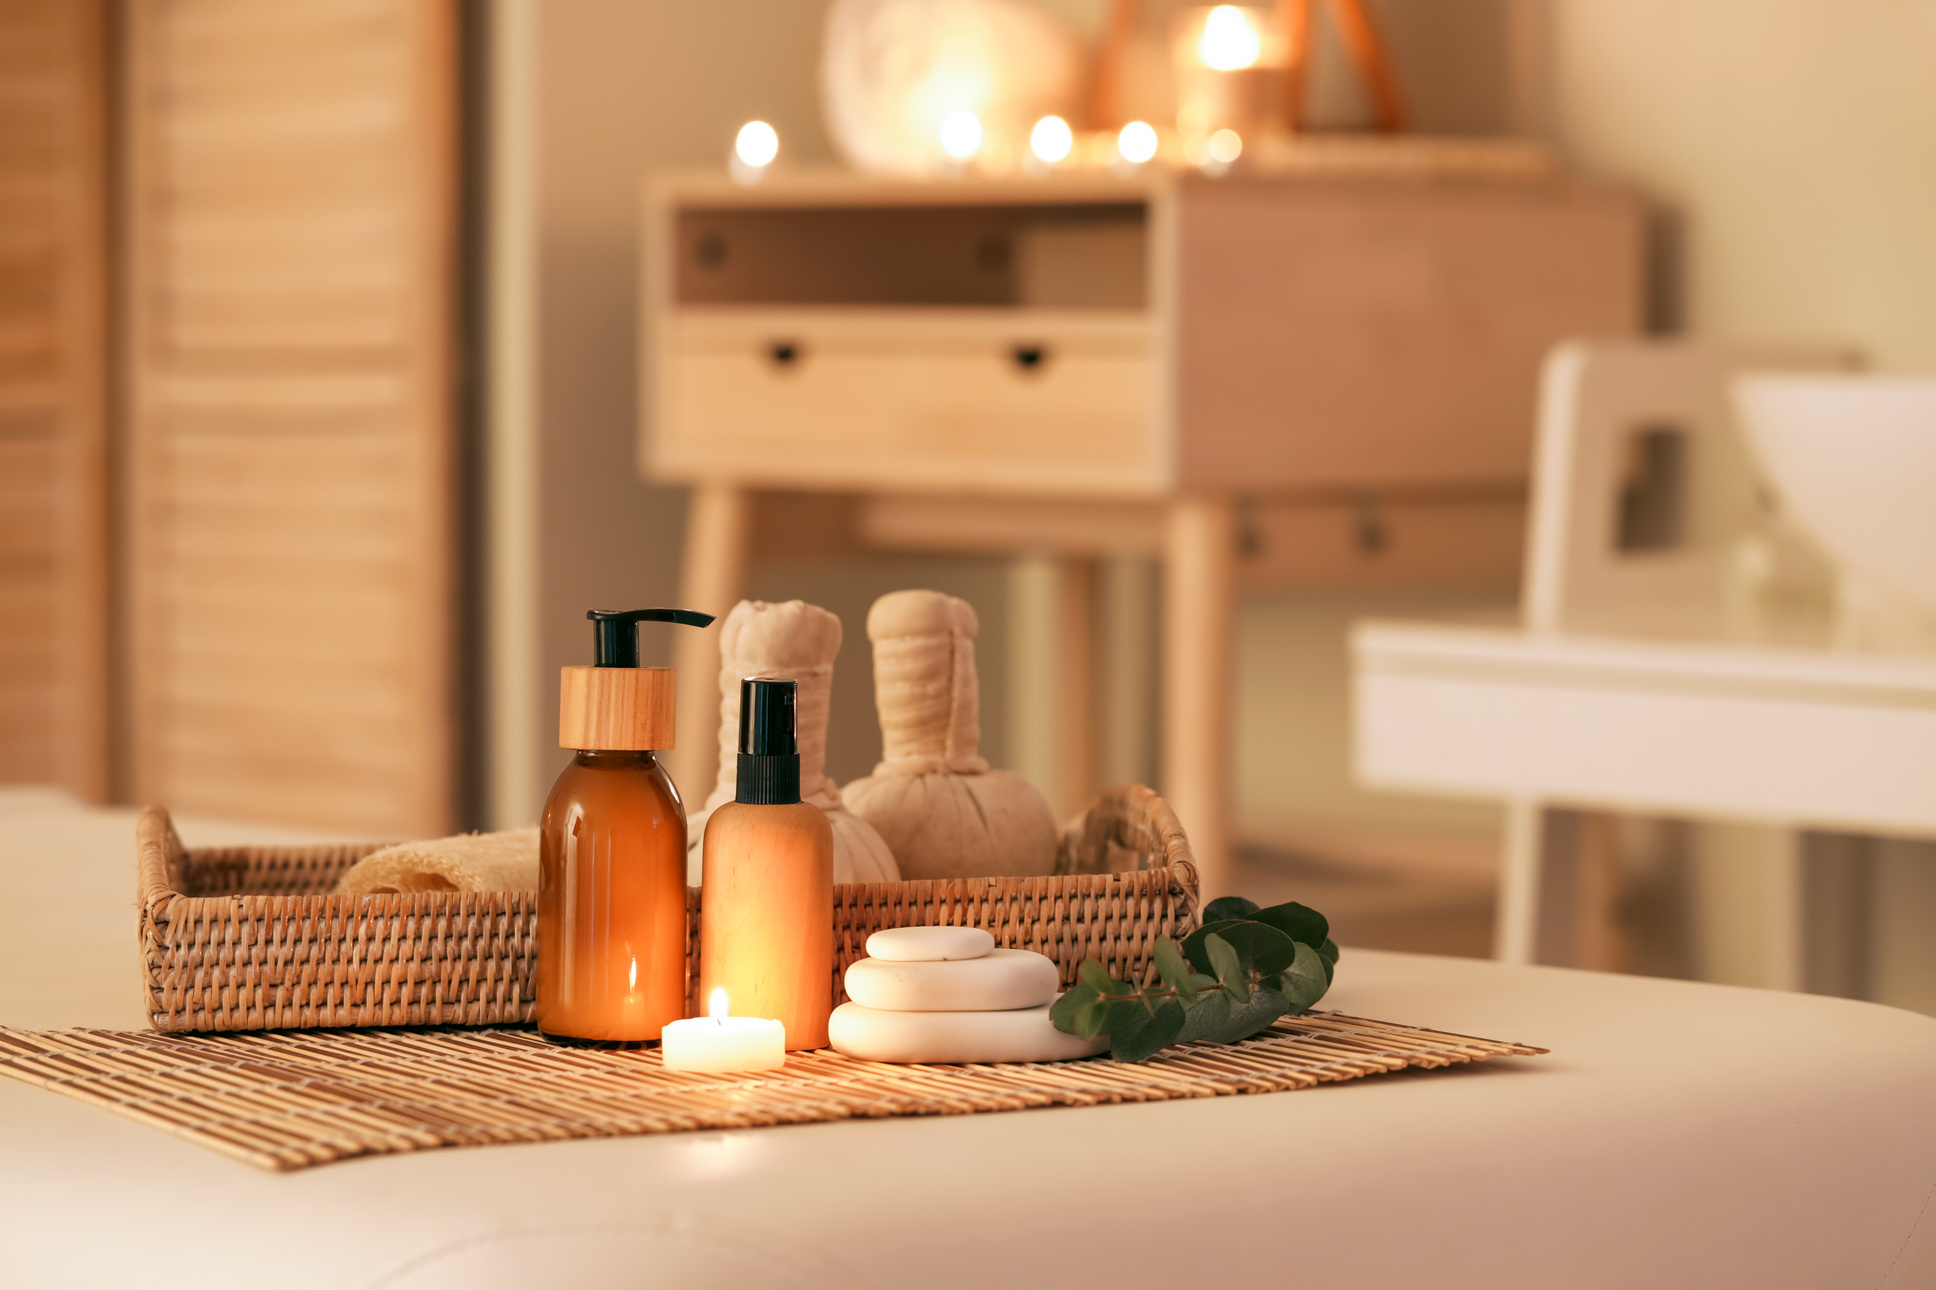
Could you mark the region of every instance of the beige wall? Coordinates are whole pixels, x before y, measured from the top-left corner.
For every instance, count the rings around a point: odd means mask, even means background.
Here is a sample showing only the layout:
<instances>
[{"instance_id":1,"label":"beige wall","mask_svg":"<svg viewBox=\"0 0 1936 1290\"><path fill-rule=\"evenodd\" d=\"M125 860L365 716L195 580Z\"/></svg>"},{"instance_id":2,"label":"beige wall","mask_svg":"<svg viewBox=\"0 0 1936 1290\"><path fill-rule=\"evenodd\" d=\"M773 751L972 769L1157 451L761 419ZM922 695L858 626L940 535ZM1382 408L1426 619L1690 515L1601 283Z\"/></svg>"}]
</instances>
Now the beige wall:
<instances>
[{"instance_id":1,"label":"beige wall","mask_svg":"<svg viewBox=\"0 0 1936 1290\"><path fill-rule=\"evenodd\" d=\"M1689 332L1720 338L1822 337L1859 343L1880 367L1936 369L1936 0L1547 0L1525 7L1524 22L1545 28L1545 123L1579 165L1634 181L1660 201L1679 227L1683 318Z\"/></svg>"},{"instance_id":2,"label":"beige wall","mask_svg":"<svg viewBox=\"0 0 1936 1290\"><path fill-rule=\"evenodd\" d=\"M638 189L642 176L657 169L721 165L739 124L756 115L776 124L788 157L808 164L832 160L820 121L813 65L824 6L817 0L544 0L538 7L537 107L540 508L538 734L545 739L555 729L558 667L590 660L586 610L675 604L685 497L683 490L654 487L640 478L635 462ZM670 664L670 627L642 632L648 663ZM539 765L538 802L565 756L555 752ZM703 798L710 786L686 785L686 795Z\"/></svg>"},{"instance_id":3,"label":"beige wall","mask_svg":"<svg viewBox=\"0 0 1936 1290\"><path fill-rule=\"evenodd\" d=\"M640 478L636 464L639 187L643 176L659 170L722 167L738 126L757 116L777 127L786 164L813 166L836 160L821 125L816 75L824 0L544 0L537 5L536 116L539 511L537 737L546 745L526 801L534 811L567 754L548 749L556 721L557 668L589 659L587 609L676 604L685 508L684 489L656 487ZM852 566L767 565L750 571L748 595L769 599L805 598L839 612L848 631L837 666L828 772L843 780L868 773L880 754L864 616L875 595L907 585L927 585L973 600L983 618L983 747L1002 755L1005 584L997 561L885 559ZM671 663L673 627L645 628L641 638L647 664ZM704 800L711 784L683 784L687 800Z\"/></svg>"}]
</instances>

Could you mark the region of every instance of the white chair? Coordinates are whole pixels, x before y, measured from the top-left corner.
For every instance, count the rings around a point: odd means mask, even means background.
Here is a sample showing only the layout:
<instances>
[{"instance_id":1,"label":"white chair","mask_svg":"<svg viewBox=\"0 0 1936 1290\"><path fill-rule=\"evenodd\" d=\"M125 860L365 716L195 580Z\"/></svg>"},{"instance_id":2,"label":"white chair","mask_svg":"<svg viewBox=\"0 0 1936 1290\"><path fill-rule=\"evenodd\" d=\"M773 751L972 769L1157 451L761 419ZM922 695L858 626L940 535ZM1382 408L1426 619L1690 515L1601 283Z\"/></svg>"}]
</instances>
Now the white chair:
<instances>
[{"instance_id":1,"label":"white chair","mask_svg":"<svg viewBox=\"0 0 1936 1290\"><path fill-rule=\"evenodd\" d=\"M1543 367L1522 598L1522 623L1532 631L1690 631L1729 632L1727 578L1737 541L1765 510L1729 400L1730 380L1744 371L1835 371L1856 366L1852 353L1831 347L1747 346L1656 340L1569 341L1552 349Z\"/></svg>"},{"instance_id":2,"label":"white chair","mask_svg":"<svg viewBox=\"0 0 1936 1290\"><path fill-rule=\"evenodd\" d=\"M1859 364L1853 352L1830 346L1747 346L1668 340L1576 340L1554 347L1543 366L1521 605L1522 624L1531 633L1692 635L1724 638L1754 631L1742 618L1728 582L1741 538L1765 515L1765 504L1732 410L1731 379L1744 371L1839 371ZM1506 962L1533 963L1540 935L1541 882L1549 831L1546 804L1535 796L1508 799L1495 955ZM1609 957L1606 912L1617 904L1617 859L1607 820L1575 820L1569 830L1574 862L1571 902L1573 906L1577 955L1588 963Z\"/></svg>"}]
</instances>

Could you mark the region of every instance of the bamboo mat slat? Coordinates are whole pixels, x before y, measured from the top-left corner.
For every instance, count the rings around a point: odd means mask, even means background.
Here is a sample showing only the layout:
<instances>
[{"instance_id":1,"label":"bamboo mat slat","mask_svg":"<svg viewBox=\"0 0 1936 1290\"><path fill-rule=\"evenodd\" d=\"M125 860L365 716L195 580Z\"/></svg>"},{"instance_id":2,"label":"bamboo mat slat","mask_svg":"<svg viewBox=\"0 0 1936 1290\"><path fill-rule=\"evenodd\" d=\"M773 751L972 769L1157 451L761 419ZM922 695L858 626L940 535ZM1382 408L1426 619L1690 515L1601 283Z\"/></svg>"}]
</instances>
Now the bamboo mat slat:
<instances>
[{"instance_id":1,"label":"bamboo mat slat","mask_svg":"<svg viewBox=\"0 0 1936 1290\"><path fill-rule=\"evenodd\" d=\"M1136 1066L1103 1060L1021 1065L904 1066L855 1061L829 1050L789 1054L782 1070L742 1076L667 1071L657 1051L609 1052L552 1046L529 1030L364 1030L195 1035L91 1030L23 1031L0 1028L0 1073L81 1100L265 1169L284 1171L360 1156L430 1149L914 1115L956 1114L1285 1091L1412 1068L1435 1069L1505 1056L1541 1054L1545 1049L1329 1013L1282 1019L1263 1035L1238 1045L1190 1044Z\"/></svg>"}]
</instances>

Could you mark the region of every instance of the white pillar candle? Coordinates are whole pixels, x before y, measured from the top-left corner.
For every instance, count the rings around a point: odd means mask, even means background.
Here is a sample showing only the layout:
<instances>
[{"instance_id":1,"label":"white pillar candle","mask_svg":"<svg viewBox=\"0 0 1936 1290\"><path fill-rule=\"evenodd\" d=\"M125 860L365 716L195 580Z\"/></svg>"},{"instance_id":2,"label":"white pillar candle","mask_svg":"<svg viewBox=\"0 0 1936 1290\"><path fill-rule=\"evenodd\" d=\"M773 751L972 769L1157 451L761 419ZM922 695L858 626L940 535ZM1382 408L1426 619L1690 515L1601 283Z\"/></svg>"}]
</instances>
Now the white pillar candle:
<instances>
[{"instance_id":1,"label":"white pillar candle","mask_svg":"<svg viewBox=\"0 0 1936 1290\"><path fill-rule=\"evenodd\" d=\"M784 1025L778 1020L729 1016L728 992L717 988L711 997L708 1017L679 1020L665 1024L662 1034L662 1059L667 1069L718 1073L778 1069L784 1065L786 1046Z\"/></svg>"}]
</instances>

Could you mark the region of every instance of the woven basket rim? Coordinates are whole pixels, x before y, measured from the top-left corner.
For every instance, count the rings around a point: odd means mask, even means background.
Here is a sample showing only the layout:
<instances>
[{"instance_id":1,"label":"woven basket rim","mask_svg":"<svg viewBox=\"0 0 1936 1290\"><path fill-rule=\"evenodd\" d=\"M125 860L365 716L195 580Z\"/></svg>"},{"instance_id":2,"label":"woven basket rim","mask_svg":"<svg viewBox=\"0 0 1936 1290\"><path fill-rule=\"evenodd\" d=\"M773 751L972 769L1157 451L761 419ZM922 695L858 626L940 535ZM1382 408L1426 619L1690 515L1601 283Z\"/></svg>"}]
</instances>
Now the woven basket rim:
<instances>
[{"instance_id":1,"label":"woven basket rim","mask_svg":"<svg viewBox=\"0 0 1936 1290\"><path fill-rule=\"evenodd\" d=\"M182 844L166 807L151 804L141 810L136 829L140 904L156 912L181 901L231 904L237 901L300 902L309 913L377 909L387 912L427 914L476 910L481 902L514 907L537 899L536 891L386 893L350 895L333 892L303 893L229 893L193 895L181 891L174 864L189 856L285 855L293 859L353 851L359 858L393 843L365 843L187 848ZM1168 891L1180 888L1193 908L1199 905L1199 881L1195 864L1188 858L1173 855L1166 864L1118 873L918 879L836 885L839 890L868 899L972 896L975 892L1001 888L1024 895L1071 894L1087 896L1119 891L1124 887L1148 889L1164 883Z\"/></svg>"},{"instance_id":2,"label":"woven basket rim","mask_svg":"<svg viewBox=\"0 0 1936 1290\"><path fill-rule=\"evenodd\" d=\"M165 808L151 805L138 818L138 931L150 1025L161 1031L240 1031L437 1024L524 1024L533 1020L539 892L436 892L343 895L329 889L352 864L378 847L376 843L187 849ZM1039 950L1055 961L1066 983L1073 981L1079 957L1094 957L1121 972L1153 973L1153 936L1183 934L1198 922L1198 882L1188 843L1167 804L1146 787L1127 786L1104 795L1065 832L1056 874L836 884L834 895L837 970L864 954L864 937L880 927L936 923L987 926L1001 943ZM694 982L701 891L686 888L686 973ZM1124 848L1134 852L1137 868L1111 872Z\"/></svg>"}]
</instances>

